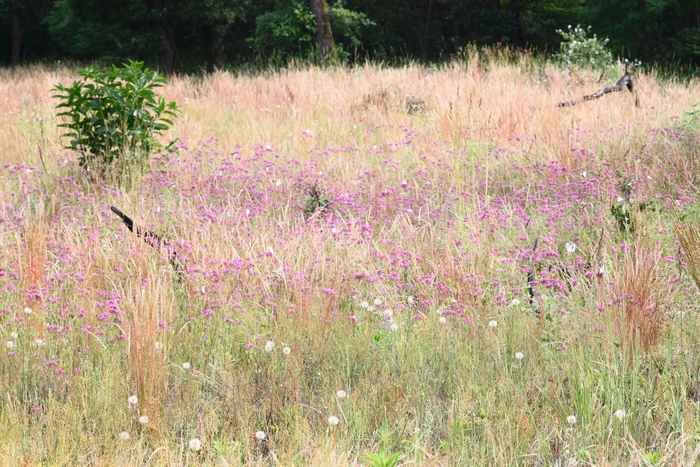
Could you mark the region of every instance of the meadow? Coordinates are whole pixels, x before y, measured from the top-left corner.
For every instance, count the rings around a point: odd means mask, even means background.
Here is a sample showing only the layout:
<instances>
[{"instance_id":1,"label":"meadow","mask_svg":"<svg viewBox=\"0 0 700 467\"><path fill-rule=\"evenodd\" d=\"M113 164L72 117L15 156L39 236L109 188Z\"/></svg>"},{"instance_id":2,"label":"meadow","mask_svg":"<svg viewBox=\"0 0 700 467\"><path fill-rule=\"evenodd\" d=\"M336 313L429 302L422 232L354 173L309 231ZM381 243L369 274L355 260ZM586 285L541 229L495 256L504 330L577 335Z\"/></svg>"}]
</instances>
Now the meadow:
<instances>
[{"instance_id":1,"label":"meadow","mask_svg":"<svg viewBox=\"0 0 700 467\"><path fill-rule=\"evenodd\" d=\"M697 199L700 81L657 77L653 69L633 75L640 105L626 90L563 109L555 105L613 84L620 75L564 70L528 55L495 50L469 53L462 60L436 67L293 68L255 75L218 72L207 76L173 77L161 91L183 109L163 141L178 139L175 152L154 154L146 171L120 183L82 174L57 125L51 87L74 80L75 69L38 66L0 71L0 465L153 465L465 466L692 465L700 463L700 298L693 276L693 236L681 248L677 232L689 232L700 219ZM178 253L184 272L176 273L165 255L130 233L108 206L118 206L138 224L161 235Z\"/></svg>"}]
</instances>

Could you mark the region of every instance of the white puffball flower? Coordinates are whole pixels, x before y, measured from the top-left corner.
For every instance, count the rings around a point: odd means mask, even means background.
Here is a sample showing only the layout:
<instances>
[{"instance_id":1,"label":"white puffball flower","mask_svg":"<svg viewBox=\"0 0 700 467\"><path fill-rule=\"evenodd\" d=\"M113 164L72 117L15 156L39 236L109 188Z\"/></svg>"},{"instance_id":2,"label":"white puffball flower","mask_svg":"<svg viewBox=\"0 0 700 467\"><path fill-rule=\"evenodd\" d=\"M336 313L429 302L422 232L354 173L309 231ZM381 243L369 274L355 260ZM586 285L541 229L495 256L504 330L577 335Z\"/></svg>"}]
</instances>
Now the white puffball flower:
<instances>
[{"instance_id":1,"label":"white puffball flower","mask_svg":"<svg viewBox=\"0 0 700 467\"><path fill-rule=\"evenodd\" d=\"M626 413L624 410L620 409L618 409L614 414L615 417L619 420L621 420L626 417Z\"/></svg>"},{"instance_id":2,"label":"white puffball flower","mask_svg":"<svg viewBox=\"0 0 700 467\"><path fill-rule=\"evenodd\" d=\"M155 350L159 350L163 349L163 344L161 342L157 341L156 341L154 345Z\"/></svg>"},{"instance_id":3,"label":"white puffball flower","mask_svg":"<svg viewBox=\"0 0 700 467\"><path fill-rule=\"evenodd\" d=\"M185 370L189 370L191 368L191 364L189 362L185 362L182 364L182 368Z\"/></svg>"},{"instance_id":4,"label":"white puffball flower","mask_svg":"<svg viewBox=\"0 0 700 467\"><path fill-rule=\"evenodd\" d=\"M27 307L24 308L24 313L28 315L33 313L33 310L31 308Z\"/></svg>"},{"instance_id":5,"label":"white puffball flower","mask_svg":"<svg viewBox=\"0 0 700 467\"><path fill-rule=\"evenodd\" d=\"M125 441L129 439L130 437L129 433L125 431L119 433L119 439Z\"/></svg>"},{"instance_id":6,"label":"white puffball flower","mask_svg":"<svg viewBox=\"0 0 700 467\"><path fill-rule=\"evenodd\" d=\"M439 321L440 323L445 324L447 321L447 319L443 316L442 315L439 319Z\"/></svg>"},{"instance_id":7,"label":"white puffball flower","mask_svg":"<svg viewBox=\"0 0 700 467\"><path fill-rule=\"evenodd\" d=\"M197 438L192 438L189 442L189 449L192 451L200 451L202 446L201 440Z\"/></svg>"},{"instance_id":8,"label":"white puffball flower","mask_svg":"<svg viewBox=\"0 0 700 467\"><path fill-rule=\"evenodd\" d=\"M361 308L365 308L365 309L369 307L369 303L367 301L363 301L359 303L359 305Z\"/></svg>"},{"instance_id":9,"label":"white puffball flower","mask_svg":"<svg viewBox=\"0 0 700 467\"><path fill-rule=\"evenodd\" d=\"M515 306L513 307L520 305L521 302L520 301L518 298L513 298L511 302L511 306Z\"/></svg>"},{"instance_id":10,"label":"white puffball flower","mask_svg":"<svg viewBox=\"0 0 700 467\"><path fill-rule=\"evenodd\" d=\"M334 426L338 425L339 423L339 419L335 416L330 416L328 419L328 421L329 425Z\"/></svg>"},{"instance_id":11,"label":"white puffball flower","mask_svg":"<svg viewBox=\"0 0 700 467\"><path fill-rule=\"evenodd\" d=\"M380 306L382 304L382 300L380 298L376 298L374 301L374 305L376 306Z\"/></svg>"},{"instance_id":12,"label":"white puffball flower","mask_svg":"<svg viewBox=\"0 0 700 467\"><path fill-rule=\"evenodd\" d=\"M524 354L521 352L516 352L515 357L518 360L522 360L524 358Z\"/></svg>"},{"instance_id":13,"label":"white puffball flower","mask_svg":"<svg viewBox=\"0 0 700 467\"><path fill-rule=\"evenodd\" d=\"M565 243L565 247L568 253L570 253L570 254L575 252L577 248L575 244L570 242Z\"/></svg>"},{"instance_id":14,"label":"white puffball flower","mask_svg":"<svg viewBox=\"0 0 700 467\"><path fill-rule=\"evenodd\" d=\"M39 338L35 340L35 344L40 347L44 345L45 341L43 339Z\"/></svg>"},{"instance_id":15,"label":"white puffball flower","mask_svg":"<svg viewBox=\"0 0 700 467\"><path fill-rule=\"evenodd\" d=\"M148 416L144 415L141 415L138 420L140 424L144 425L149 423L149 420Z\"/></svg>"},{"instance_id":16,"label":"white puffball flower","mask_svg":"<svg viewBox=\"0 0 700 467\"><path fill-rule=\"evenodd\" d=\"M256 439L261 440L259 441L265 440L266 436L266 435L264 431L257 431L255 434Z\"/></svg>"},{"instance_id":17,"label":"white puffball flower","mask_svg":"<svg viewBox=\"0 0 700 467\"><path fill-rule=\"evenodd\" d=\"M291 349L289 347L285 347L283 348L283 352L285 355L289 355L291 353Z\"/></svg>"},{"instance_id":18,"label":"white puffball flower","mask_svg":"<svg viewBox=\"0 0 700 467\"><path fill-rule=\"evenodd\" d=\"M276 344L272 341L267 341L265 345L264 349L266 352L270 352L274 349L275 345Z\"/></svg>"},{"instance_id":19,"label":"white puffball flower","mask_svg":"<svg viewBox=\"0 0 700 467\"><path fill-rule=\"evenodd\" d=\"M576 422L577 421L576 416L572 415L569 415L566 420L569 425L574 425Z\"/></svg>"},{"instance_id":20,"label":"white puffball flower","mask_svg":"<svg viewBox=\"0 0 700 467\"><path fill-rule=\"evenodd\" d=\"M407 302L411 305L415 304L414 303L414 299L413 296L408 296L407 298Z\"/></svg>"},{"instance_id":21,"label":"white puffball flower","mask_svg":"<svg viewBox=\"0 0 700 467\"><path fill-rule=\"evenodd\" d=\"M131 395L133 396L128 397L128 402L130 405L134 405L138 404L138 397L135 395Z\"/></svg>"},{"instance_id":22,"label":"white puffball flower","mask_svg":"<svg viewBox=\"0 0 700 467\"><path fill-rule=\"evenodd\" d=\"M13 332L9 335L14 339L17 339L18 338L18 334L17 332Z\"/></svg>"},{"instance_id":23,"label":"white puffball flower","mask_svg":"<svg viewBox=\"0 0 700 467\"><path fill-rule=\"evenodd\" d=\"M336 395L337 395L338 398L341 399L345 398L347 395L346 391L341 389L342 390L338 390Z\"/></svg>"},{"instance_id":24,"label":"white puffball flower","mask_svg":"<svg viewBox=\"0 0 700 467\"><path fill-rule=\"evenodd\" d=\"M490 322L489 320L488 326L491 328L493 328L497 327L498 324L496 320L491 320Z\"/></svg>"},{"instance_id":25,"label":"white puffball flower","mask_svg":"<svg viewBox=\"0 0 700 467\"><path fill-rule=\"evenodd\" d=\"M6 346L9 350L10 349L14 348L15 345L13 341L11 340L10 340L6 342Z\"/></svg>"},{"instance_id":26,"label":"white puffball flower","mask_svg":"<svg viewBox=\"0 0 700 467\"><path fill-rule=\"evenodd\" d=\"M390 327L391 330L393 331L397 331L399 326L397 325L399 324L393 323L392 323Z\"/></svg>"}]
</instances>

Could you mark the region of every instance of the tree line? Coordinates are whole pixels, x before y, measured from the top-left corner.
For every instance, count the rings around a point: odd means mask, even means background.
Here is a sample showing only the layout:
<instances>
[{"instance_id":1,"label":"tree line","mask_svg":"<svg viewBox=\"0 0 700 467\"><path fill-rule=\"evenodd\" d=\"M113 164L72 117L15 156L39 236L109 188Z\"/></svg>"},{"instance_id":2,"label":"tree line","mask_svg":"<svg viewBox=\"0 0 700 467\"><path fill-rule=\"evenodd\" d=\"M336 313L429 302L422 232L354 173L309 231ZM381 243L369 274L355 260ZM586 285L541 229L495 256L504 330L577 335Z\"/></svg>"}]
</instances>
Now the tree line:
<instances>
[{"instance_id":1,"label":"tree line","mask_svg":"<svg viewBox=\"0 0 700 467\"><path fill-rule=\"evenodd\" d=\"M268 65L272 61L282 64L290 57L323 61L335 60L346 62L373 60L392 62L403 60L439 61L450 58L468 45L485 46L499 44L539 51L556 52L561 38L555 31L575 24L590 25L598 37L609 37L609 46L616 56L648 62L700 66L700 0L190 0L0 0L0 65L18 65L24 63L61 60L119 62L129 59L143 60L168 72L211 71L218 67L258 64Z\"/></svg>"}]
</instances>

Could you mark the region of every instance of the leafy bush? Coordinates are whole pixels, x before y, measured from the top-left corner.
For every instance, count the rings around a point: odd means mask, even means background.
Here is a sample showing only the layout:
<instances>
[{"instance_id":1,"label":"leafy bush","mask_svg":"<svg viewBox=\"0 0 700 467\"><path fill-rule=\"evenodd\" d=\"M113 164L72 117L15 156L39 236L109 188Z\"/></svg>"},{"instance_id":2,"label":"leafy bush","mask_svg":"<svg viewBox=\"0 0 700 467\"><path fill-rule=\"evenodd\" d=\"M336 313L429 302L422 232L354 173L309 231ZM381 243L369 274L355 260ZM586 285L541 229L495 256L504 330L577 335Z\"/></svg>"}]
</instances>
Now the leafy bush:
<instances>
[{"instance_id":1,"label":"leafy bush","mask_svg":"<svg viewBox=\"0 0 700 467\"><path fill-rule=\"evenodd\" d=\"M370 467L396 467L401 460L405 457L402 453L393 453L389 454L383 453L373 453L369 452L363 460L364 461L369 464Z\"/></svg>"},{"instance_id":2,"label":"leafy bush","mask_svg":"<svg viewBox=\"0 0 700 467\"><path fill-rule=\"evenodd\" d=\"M70 144L66 147L80 153L80 163L83 168L97 166L102 169L122 161L120 168L126 168L135 163L142 163L153 150L161 147L154 137L167 129L173 122L166 117L175 117L178 107L175 102L166 103L163 97L156 94L155 89L163 85L166 79L155 72L143 67L143 62L130 61L122 67L113 66L107 70L94 67L79 69L78 73L83 79L74 82L70 88L58 84L53 88L57 92L53 97L61 100L56 109L64 109L58 115L67 121L59 125L69 130L63 135L70 138Z\"/></svg>"},{"instance_id":3,"label":"leafy bush","mask_svg":"<svg viewBox=\"0 0 700 467\"><path fill-rule=\"evenodd\" d=\"M560 52L555 55L555 59L561 64L565 66L577 66L585 68L590 68L598 70L604 70L614 64L613 55L607 47L609 39L600 39L594 34L592 38L587 36L590 31L591 27L585 29L578 25L574 28L568 25L568 32L561 30L556 30L564 39L560 45Z\"/></svg>"},{"instance_id":4,"label":"leafy bush","mask_svg":"<svg viewBox=\"0 0 700 467\"><path fill-rule=\"evenodd\" d=\"M280 54L287 55L300 55L305 56L313 53L316 46L316 24L314 15L309 7L308 0L295 0L287 4L282 5L279 9L257 16L255 37L251 42L255 51L260 55ZM361 35L363 29L375 24L364 13L352 11L345 8L342 1L338 1L330 6L330 20L338 56L342 60L347 58L349 50L357 49L362 46Z\"/></svg>"}]
</instances>

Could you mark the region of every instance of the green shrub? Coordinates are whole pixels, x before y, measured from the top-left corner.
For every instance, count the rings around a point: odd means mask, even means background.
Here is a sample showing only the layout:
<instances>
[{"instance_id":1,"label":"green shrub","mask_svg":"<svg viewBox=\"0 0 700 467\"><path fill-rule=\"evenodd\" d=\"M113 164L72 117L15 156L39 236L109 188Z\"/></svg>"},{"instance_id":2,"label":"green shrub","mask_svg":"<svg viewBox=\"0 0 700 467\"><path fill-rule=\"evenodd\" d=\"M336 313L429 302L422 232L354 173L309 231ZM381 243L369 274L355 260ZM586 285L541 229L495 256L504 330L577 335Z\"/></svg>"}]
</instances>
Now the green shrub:
<instances>
[{"instance_id":1,"label":"green shrub","mask_svg":"<svg viewBox=\"0 0 700 467\"><path fill-rule=\"evenodd\" d=\"M584 68L590 68L603 71L610 67L614 62L612 54L607 47L608 39L600 39L594 34L592 38L587 36L587 32L590 32L591 26L585 29L578 25L574 28L568 25L568 32L561 30L555 31L562 36L564 40L560 43L560 52L555 55L555 59L563 66L578 66Z\"/></svg>"},{"instance_id":2,"label":"green shrub","mask_svg":"<svg viewBox=\"0 0 700 467\"><path fill-rule=\"evenodd\" d=\"M312 56L316 51L316 26L314 14L310 11L308 0L295 0L282 5L277 9L260 15L256 20L256 30L254 39L250 40L253 48L260 56L269 56L277 54L305 57ZM353 11L344 7L344 2L338 1L330 5L330 20L335 42L336 52L341 61L347 60L351 52L362 47L362 34L365 29L375 25L364 13Z\"/></svg>"},{"instance_id":3,"label":"green shrub","mask_svg":"<svg viewBox=\"0 0 700 467\"><path fill-rule=\"evenodd\" d=\"M365 462L371 467L396 467L401 460L405 457L402 453L393 453L389 454L385 453L373 453L369 452L363 460Z\"/></svg>"},{"instance_id":4,"label":"green shrub","mask_svg":"<svg viewBox=\"0 0 700 467\"><path fill-rule=\"evenodd\" d=\"M64 135L71 139L67 148L81 153L79 161L82 167L88 169L98 167L101 171L110 166L117 166L122 170L135 164L142 165L152 151L161 147L154 137L173 124L167 117L175 117L179 107L174 102L166 103L163 97L156 94L155 89L165 84L165 78L144 67L142 62L131 61L121 67L114 66L106 70L92 66L77 71L83 79L74 82L70 88L58 84L53 89L58 92L53 96L61 101L56 108L62 111L57 115L66 119L59 126L69 129Z\"/></svg>"}]
</instances>

